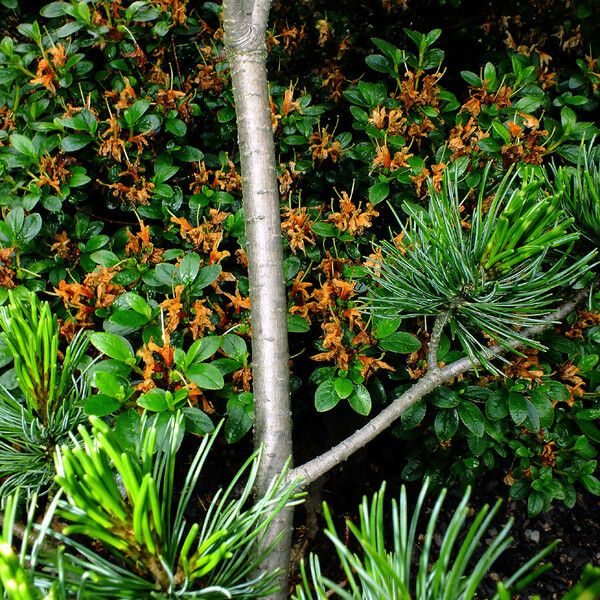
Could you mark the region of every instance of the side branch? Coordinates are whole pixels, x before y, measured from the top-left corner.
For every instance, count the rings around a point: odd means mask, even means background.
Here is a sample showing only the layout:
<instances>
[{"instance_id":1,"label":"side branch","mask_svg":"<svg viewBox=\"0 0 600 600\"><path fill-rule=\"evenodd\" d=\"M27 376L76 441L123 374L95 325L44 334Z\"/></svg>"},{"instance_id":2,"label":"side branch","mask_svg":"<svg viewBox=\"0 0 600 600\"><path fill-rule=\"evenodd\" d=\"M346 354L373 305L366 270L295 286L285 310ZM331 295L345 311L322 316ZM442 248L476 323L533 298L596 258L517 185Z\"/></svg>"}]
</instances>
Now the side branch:
<instances>
[{"instance_id":1,"label":"side branch","mask_svg":"<svg viewBox=\"0 0 600 600\"><path fill-rule=\"evenodd\" d=\"M429 342L429 350L427 360L427 365L428 371L435 371L439 370L438 363L438 351L442 333L445 325L447 323L449 316L449 312L443 312L435 320Z\"/></svg>"},{"instance_id":2,"label":"side branch","mask_svg":"<svg viewBox=\"0 0 600 600\"><path fill-rule=\"evenodd\" d=\"M330 470L349 458L353 454L389 427L412 405L441 385L479 365L479 361L473 362L466 357L437 370L429 370L427 374L360 429L326 452L306 463L295 468L289 474L289 478L299 478L304 486L308 485ZM527 338L534 338L553 324L565 318L589 293L590 289L583 289L559 309L544 319L545 323L528 329L522 333ZM487 349L486 358L492 359L506 352L509 348L497 345ZM514 350L523 345L516 341L508 346Z\"/></svg>"}]
</instances>

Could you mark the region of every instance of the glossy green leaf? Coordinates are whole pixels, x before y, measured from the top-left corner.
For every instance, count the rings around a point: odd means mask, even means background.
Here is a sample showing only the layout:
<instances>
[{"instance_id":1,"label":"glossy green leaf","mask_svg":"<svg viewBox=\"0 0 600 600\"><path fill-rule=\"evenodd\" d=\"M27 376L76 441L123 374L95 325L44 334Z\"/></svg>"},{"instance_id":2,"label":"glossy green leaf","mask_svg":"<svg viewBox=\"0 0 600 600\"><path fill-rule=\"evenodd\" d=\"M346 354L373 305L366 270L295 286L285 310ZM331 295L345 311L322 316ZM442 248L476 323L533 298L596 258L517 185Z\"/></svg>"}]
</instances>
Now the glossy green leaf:
<instances>
[{"instance_id":1,"label":"glossy green leaf","mask_svg":"<svg viewBox=\"0 0 600 600\"><path fill-rule=\"evenodd\" d=\"M366 387L360 384L354 386L353 391L348 398L348 401L353 410L359 414L366 416L370 413L372 405L371 397Z\"/></svg>"},{"instance_id":2,"label":"glossy green leaf","mask_svg":"<svg viewBox=\"0 0 600 600\"><path fill-rule=\"evenodd\" d=\"M379 346L384 349L393 352L404 354L410 354L419 350L422 344L418 338L414 335L409 333L396 331L383 339L379 341Z\"/></svg>"},{"instance_id":3,"label":"glossy green leaf","mask_svg":"<svg viewBox=\"0 0 600 600\"><path fill-rule=\"evenodd\" d=\"M328 379L321 383L318 387L315 393L315 409L319 412L323 412L328 411L335 407L340 402L340 397L336 392L334 383L332 379Z\"/></svg>"},{"instance_id":4,"label":"glossy green leaf","mask_svg":"<svg viewBox=\"0 0 600 600\"><path fill-rule=\"evenodd\" d=\"M478 406L470 402L463 402L458 407L458 412L462 422L475 436L479 438L483 437L485 429L484 424L484 417Z\"/></svg>"},{"instance_id":5,"label":"glossy green leaf","mask_svg":"<svg viewBox=\"0 0 600 600\"><path fill-rule=\"evenodd\" d=\"M93 346L108 357L124 362L134 360L134 356L133 351L129 343L123 338L114 334L108 333L97 332L90 335L90 341Z\"/></svg>"},{"instance_id":6,"label":"glossy green leaf","mask_svg":"<svg viewBox=\"0 0 600 600\"><path fill-rule=\"evenodd\" d=\"M349 397L354 391L355 387L351 380L345 378L339 377L334 378L334 388L337 394L341 399L345 399Z\"/></svg>"},{"instance_id":7,"label":"glossy green leaf","mask_svg":"<svg viewBox=\"0 0 600 600\"><path fill-rule=\"evenodd\" d=\"M186 370L185 375L188 379L197 385L200 389L215 390L223 388L224 384L224 379L221 371L211 364L199 363L193 365Z\"/></svg>"}]
</instances>

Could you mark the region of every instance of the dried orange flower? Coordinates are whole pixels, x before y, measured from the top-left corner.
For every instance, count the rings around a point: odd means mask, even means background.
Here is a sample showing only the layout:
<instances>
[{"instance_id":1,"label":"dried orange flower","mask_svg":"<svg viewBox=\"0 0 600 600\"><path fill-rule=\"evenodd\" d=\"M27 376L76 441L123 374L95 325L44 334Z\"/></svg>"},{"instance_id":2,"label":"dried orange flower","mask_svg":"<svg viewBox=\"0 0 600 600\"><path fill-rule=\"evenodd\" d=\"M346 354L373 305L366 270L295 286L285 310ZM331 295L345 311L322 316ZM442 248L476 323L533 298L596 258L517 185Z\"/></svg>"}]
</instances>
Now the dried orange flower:
<instances>
[{"instance_id":1,"label":"dried orange flower","mask_svg":"<svg viewBox=\"0 0 600 600\"><path fill-rule=\"evenodd\" d=\"M373 218L379 216L373 205L368 203L365 211L363 212L353 203L347 193L343 191L340 198L340 203L341 211L332 213L326 221L333 223L341 232L347 232L351 235L362 235L365 229L371 227Z\"/></svg>"}]
</instances>

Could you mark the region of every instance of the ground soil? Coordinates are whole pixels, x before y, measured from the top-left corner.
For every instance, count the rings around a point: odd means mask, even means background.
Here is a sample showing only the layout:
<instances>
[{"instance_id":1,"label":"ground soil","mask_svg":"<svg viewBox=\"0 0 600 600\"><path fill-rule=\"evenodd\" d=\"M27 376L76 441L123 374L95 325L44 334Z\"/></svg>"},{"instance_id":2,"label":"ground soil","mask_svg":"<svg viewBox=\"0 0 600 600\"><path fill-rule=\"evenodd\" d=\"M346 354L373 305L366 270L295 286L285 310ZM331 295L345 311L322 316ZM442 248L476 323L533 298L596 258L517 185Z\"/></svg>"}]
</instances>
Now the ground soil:
<instances>
[{"instance_id":1,"label":"ground soil","mask_svg":"<svg viewBox=\"0 0 600 600\"><path fill-rule=\"evenodd\" d=\"M511 532L515 541L494 566L486 583L481 597L493 597L496 581L505 579L553 540L560 539L561 543L548 558L553 567L515 598L522 600L538 595L543 600L559 599L579 579L585 563L600 565L600 499L584 491L580 491L575 508L571 509L556 501L551 511L533 518L528 517L525 503L508 500L508 487L502 480L504 474L491 472L474 486L470 503L475 512L485 504L493 504L501 497L503 503L495 519L486 542L490 542L492 537L510 517L515 521ZM327 501L334 515L338 532L344 532L344 522L346 518L358 523L357 508L364 494L370 495L379 488L383 480L387 481L387 498L397 496L403 482L400 477L403 462L397 453L401 446L390 436L383 435L360 453L332 472L311 490L312 496L306 504L306 508L297 510L294 562L312 551L320 555L324 569L334 577L336 573L341 577L336 556L330 543L322 533L323 517L315 511L323 500ZM460 501L462 489L450 489L439 522L439 533L443 534L446 525L452 516L452 510ZM420 486L419 482L407 485L409 498L416 499ZM438 495L432 492L425 515L430 510Z\"/></svg>"}]
</instances>

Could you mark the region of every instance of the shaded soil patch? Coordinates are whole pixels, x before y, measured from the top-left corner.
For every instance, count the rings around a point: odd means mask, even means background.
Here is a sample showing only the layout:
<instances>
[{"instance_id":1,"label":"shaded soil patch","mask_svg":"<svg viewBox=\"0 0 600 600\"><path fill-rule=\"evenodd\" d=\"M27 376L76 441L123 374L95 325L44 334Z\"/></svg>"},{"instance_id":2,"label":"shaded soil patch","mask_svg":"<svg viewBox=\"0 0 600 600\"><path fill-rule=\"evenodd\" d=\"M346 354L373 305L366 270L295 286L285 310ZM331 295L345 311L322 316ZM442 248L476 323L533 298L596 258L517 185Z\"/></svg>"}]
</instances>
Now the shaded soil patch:
<instances>
[{"instance_id":1,"label":"shaded soil patch","mask_svg":"<svg viewBox=\"0 0 600 600\"><path fill-rule=\"evenodd\" d=\"M556 501L550 512L532 518L528 518L526 502L508 500L508 488L502 481L503 473L490 473L474 487L470 501L473 510L477 511L486 503L492 505L500 498L503 502L484 541L488 544L510 517L514 521L511 533L514 541L493 567L482 591L485 597L491 597L495 590L495 581L506 579L521 565L554 540L561 539L560 543L547 559L553 566L516 598L524 600L537 594L544 600L558 600L580 577L586 563L600 565L600 500L584 490L579 492L575 507L571 509ZM343 580L336 555L331 544L322 532L324 522L318 510L322 500L327 501L333 514L339 535L346 535L345 518L358 523L358 507L363 495L369 496L379 488L383 480L387 481L387 500L398 496L402 481L400 475L402 461L398 453L401 447L397 440L385 435L328 475L325 481L317 483L305 507L298 509L294 561L308 557L308 552L316 552L320 557L323 570L335 580ZM440 542L456 507L461 500L462 489L450 489L438 521L436 542ZM427 518L438 496L438 491L429 492L423 519ZM408 483L409 502L413 505L420 489L420 483ZM297 579L297 564L294 564L292 577Z\"/></svg>"}]
</instances>

